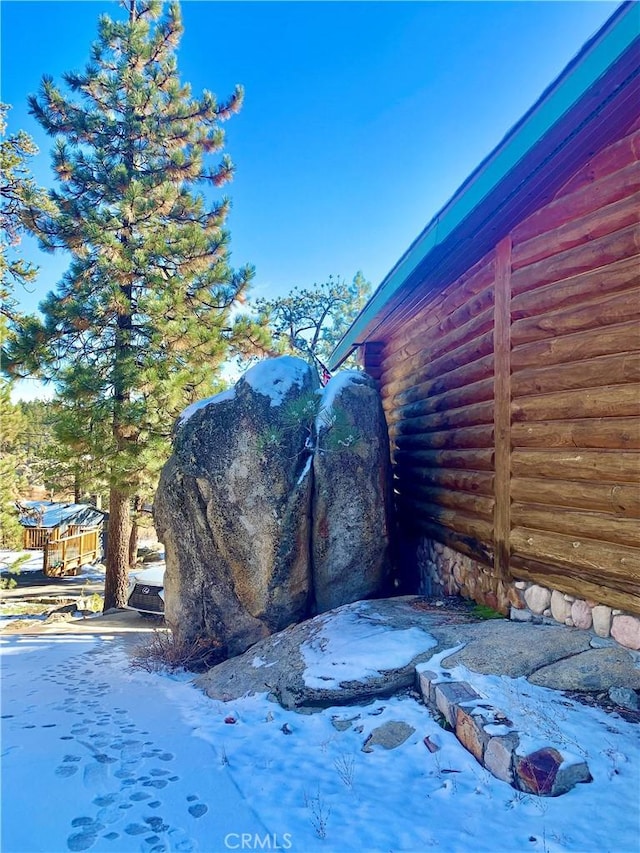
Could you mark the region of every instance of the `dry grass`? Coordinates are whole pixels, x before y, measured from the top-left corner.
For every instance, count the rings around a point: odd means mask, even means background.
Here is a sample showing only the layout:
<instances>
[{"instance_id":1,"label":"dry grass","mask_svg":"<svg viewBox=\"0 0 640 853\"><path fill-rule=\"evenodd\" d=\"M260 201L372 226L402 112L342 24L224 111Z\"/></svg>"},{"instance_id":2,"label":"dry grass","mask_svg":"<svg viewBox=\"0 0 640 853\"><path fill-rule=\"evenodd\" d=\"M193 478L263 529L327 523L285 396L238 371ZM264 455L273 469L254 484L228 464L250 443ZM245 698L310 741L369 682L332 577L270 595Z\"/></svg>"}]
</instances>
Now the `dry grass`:
<instances>
[{"instance_id":1,"label":"dry grass","mask_svg":"<svg viewBox=\"0 0 640 853\"><path fill-rule=\"evenodd\" d=\"M205 637L198 637L190 639L177 638L169 629L156 629L149 638L135 649L130 664L131 668L143 670L149 672L185 670L195 672L203 672L222 661L225 657L221 644L215 638Z\"/></svg>"}]
</instances>

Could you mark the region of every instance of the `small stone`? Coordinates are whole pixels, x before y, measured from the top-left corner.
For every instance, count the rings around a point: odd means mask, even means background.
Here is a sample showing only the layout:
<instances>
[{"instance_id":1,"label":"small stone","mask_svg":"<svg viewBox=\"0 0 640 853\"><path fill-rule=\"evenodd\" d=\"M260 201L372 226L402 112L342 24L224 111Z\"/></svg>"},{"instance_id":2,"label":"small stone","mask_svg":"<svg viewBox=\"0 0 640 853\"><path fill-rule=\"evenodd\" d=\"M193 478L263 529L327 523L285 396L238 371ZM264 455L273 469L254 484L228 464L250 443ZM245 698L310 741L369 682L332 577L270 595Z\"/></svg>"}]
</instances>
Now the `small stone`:
<instances>
[{"instance_id":1,"label":"small stone","mask_svg":"<svg viewBox=\"0 0 640 853\"><path fill-rule=\"evenodd\" d=\"M591 606L590 608L586 601L577 599L572 605L571 610L571 617L575 627L584 630L589 630L592 624Z\"/></svg>"},{"instance_id":2,"label":"small stone","mask_svg":"<svg viewBox=\"0 0 640 853\"><path fill-rule=\"evenodd\" d=\"M629 710L638 710L639 706L638 697L635 691L625 687L612 687L608 692L610 699L618 705Z\"/></svg>"},{"instance_id":3,"label":"small stone","mask_svg":"<svg viewBox=\"0 0 640 853\"><path fill-rule=\"evenodd\" d=\"M541 796L558 796L570 790L575 784L593 781L587 765L583 760L565 765L562 755L555 748L545 747L526 756L514 755L515 782L518 788L524 792Z\"/></svg>"},{"instance_id":4,"label":"small stone","mask_svg":"<svg viewBox=\"0 0 640 853\"><path fill-rule=\"evenodd\" d=\"M522 622L530 622L532 619L532 614L529 610L523 609L519 609L512 606L510 610L509 617L511 621Z\"/></svg>"},{"instance_id":5,"label":"small stone","mask_svg":"<svg viewBox=\"0 0 640 853\"><path fill-rule=\"evenodd\" d=\"M516 581L514 584L515 588L519 590L526 590L528 585L526 581Z\"/></svg>"},{"instance_id":6,"label":"small stone","mask_svg":"<svg viewBox=\"0 0 640 853\"><path fill-rule=\"evenodd\" d=\"M553 590L551 597L551 610L553 618L558 622L564 624L566 619L570 616L571 608L571 603L567 602L563 594L557 590Z\"/></svg>"},{"instance_id":7,"label":"small stone","mask_svg":"<svg viewBox=\"0 0 640 853\"><path fill-rule=\"evenodd\" d=\"M596 605L592 610L593 631L600 637L606 638L610 636L610 632L612 619L612 609L605 605Z\"/></svg>"},{"instance_id":8,"label":"small stone","mask_svg":"<svg viewBox=\"0 0 640 853\"><path fill-rule=\"evenodd\" d=\"M574 623L571 617L567 617L565 620L564 624L568 627L574 627Z\"/></svg>"},{"instance_id":9,"label":"small stone","mask_svg":"<svg viewBox=\"0 0 640 853\"><path fill-rule=\"evenodd\" d=\"M372 730L367 738L362 748L362 752L372 752L375 745L379 745L388 750L394 749L402 744L415 732L415 728L402 721L390 721Z\"/></svg>"},{"instance_id":10,"label":"small stone","mask_svg":"<svg viewBox=\"0 0 640 853\"><path fill-rule=\"evenodd\" d=\"M543 616L547 618L552 618L551 608L547 608L543 613Z\"/></svg>"},{"instance_id":11,"label":"small stone","mask_svg":"<svg viewBox=\"0 0 640 853\"><path fill-rule=\"evenodd\" d=\"M462 703L472 701L481 698L478 693L465 682L447 682L434 685L435 693L435 703L437 708L442 714L452 728L456 728L457 716L457 706Z\"/></svg>"},{"instance_id":12,"label":"small stone","mask_svg":"<svg viewBox=\"0 0 640 853\"><path fill-rule=\"evenodd\" d=\"M564 598L566 602L572 603L576 600L575 597L568 594L564 594Z\"/></svg>"},{"instance_id":13,"label":"small stone","mask_svg":"<svg viewBox=\"0 0 640 853\"><path fill-rule=\"evenodd\" d=\"M612 620L611 631L611 636L619 643L629 649L640 650L640 619L629 615L614 615Z\"/></svg>"},{"instance_id":14,"label":"small stone","mask_svg":"<svg viewBox=\"0 0 640 853\"><path fill-rule=\"evenodd\" d=\"M475 757L478 762L482 764L485 749L490 739L482 727L485 721L481 715L472 715L462 708L458 708L455 732L458 739L463 746Z\"/></svg>"},{"instance_id":15,"label":"small stone","mask_svg":"<svg viewBox=\"0 0 640 853\"><path fill-rule=\"evenodd\" d=\"M513 774L512 759L513 753L519 742L519 736L515 732L507 735L492 737L486 747L484 755L484 765L495 777L509 784L513 784L514 777Z\"/></svg>"},{"instance_id":16,"label":"small stone","mask_svg":"<svg viewBox=\"0 0 640 853\"><path fill-rule=\"evenodd\" d=\"M551 599L551 590L539 585L534 585L525 590L524 597L525 601L528 607L533 613L540 614L549 607Z\"/></svg>"}]
</instances>

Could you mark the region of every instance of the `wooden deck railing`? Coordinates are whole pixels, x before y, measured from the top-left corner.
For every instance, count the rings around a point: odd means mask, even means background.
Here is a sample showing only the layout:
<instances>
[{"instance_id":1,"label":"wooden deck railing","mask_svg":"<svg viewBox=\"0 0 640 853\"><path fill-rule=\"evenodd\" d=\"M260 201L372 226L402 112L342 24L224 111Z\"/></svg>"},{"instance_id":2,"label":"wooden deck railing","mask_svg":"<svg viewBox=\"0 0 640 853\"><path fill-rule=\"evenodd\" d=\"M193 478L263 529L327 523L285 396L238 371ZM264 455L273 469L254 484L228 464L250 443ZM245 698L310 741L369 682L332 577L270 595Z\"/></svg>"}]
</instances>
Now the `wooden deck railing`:
<instances>
[{"instance_id":1,"label":"wooden deck railing","mask_svg":"<svg viewBox=\"0 0 640 853\"><path fill-rule=\"evenodd\" d=\"M46 543L44 547L44 574L48 576L59 576L70 573L84 564L92 562L100 556L100 546L99 542L100 530L96 529L77 534Z\"/></svg>"},{"instance_id":2,"label":"wooden deck railing","mask_svg":"<svg viewBox=\"0 0 640 853\"><path fill-rule=\"evenodd\" d=\"M51 529L43 528L25 527L23 531L23 548L26 550L40 550L44 549L52 533Z\"/></svg>"}]
</instances>

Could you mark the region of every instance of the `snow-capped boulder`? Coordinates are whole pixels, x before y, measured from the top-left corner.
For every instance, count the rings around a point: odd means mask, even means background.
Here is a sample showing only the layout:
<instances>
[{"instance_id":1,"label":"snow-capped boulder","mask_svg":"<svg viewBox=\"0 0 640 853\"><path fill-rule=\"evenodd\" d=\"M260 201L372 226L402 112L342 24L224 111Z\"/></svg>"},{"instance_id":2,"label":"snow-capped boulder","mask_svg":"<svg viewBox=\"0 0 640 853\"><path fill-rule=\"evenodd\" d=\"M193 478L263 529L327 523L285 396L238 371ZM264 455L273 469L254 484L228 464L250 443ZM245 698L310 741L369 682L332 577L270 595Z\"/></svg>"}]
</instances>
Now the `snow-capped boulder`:
<instances>
[{"instance_id":1,"label":"snow-capped boulder","mask_svg":"<svg viewBox=\"0 0 640 853\"><path fill-rule=\"evenodd\" d=\"M217 639L226 655L239 654L256 641L308 616L312 585L309 547L311 486L309 471L308 422L299 414L307 399L312 398L319 381L312 370L303 360L287 356L261 362L246 372L233 389L187 408L177 424L173 454L163 470L154 505L155 524L166 549L165 614L168 623L183 640L203 636Z\"/></svg>"},{"instance_id":2,"label":"snow-capped boulder","mask_svg":"<svg viewBox=\"0 0 640 853\"><path fill-rule=\"evenodd\" d=\"M379 394L372 379L361 371L343 371L332 378L324 389L316 422L316 447L313 460L313 501L312 557L315 603L318 612L323 612L347 603L376 596L383 590L390 568L389 551L392 485L388 432Z\"/></svg>"}]
</instances>

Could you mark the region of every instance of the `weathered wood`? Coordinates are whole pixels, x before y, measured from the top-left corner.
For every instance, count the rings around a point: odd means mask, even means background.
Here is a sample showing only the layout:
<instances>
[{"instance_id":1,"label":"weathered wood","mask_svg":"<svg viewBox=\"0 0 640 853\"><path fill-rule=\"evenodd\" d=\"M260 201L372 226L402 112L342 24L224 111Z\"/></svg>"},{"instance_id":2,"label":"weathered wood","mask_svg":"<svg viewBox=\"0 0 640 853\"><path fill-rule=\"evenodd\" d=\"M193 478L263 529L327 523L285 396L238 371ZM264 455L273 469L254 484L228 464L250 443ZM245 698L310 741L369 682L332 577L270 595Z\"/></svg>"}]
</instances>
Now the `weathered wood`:
<instances>
[{"instance_id":1,"label":"weathered wood","mask_svg":"<svg viewBox=\"0 0 640 853\"><path fill-rule=\"evenodd\" d=\"M417 500L413 498L407 499L399 494L396 498L396 504L399 511L409 507L411 512L418 517L428 522L433 521L454 531L466 537L471 537L489 546L493 539L493 525L491 521L476 515L461 512L430 503Z\"/></svg>"},{"instance_id":2,"label":"weathered wood","mask_svg":"<svg viewBox=\"0 0 640 853\"><path fill-rule=\"evenodd\" d=\"M509 488L510 470L511 427L510 406L510 361L511 341L510 337L511 265L511 243L508 236L498 244L496 252L494 343L495 362L494 385L495 488L494 539L494 569L499 577L507 578L509 573L510 492Z\"/></svg>"},{"instance_id":3,"label":"weathered wood","mask_svg":"<svg viewBox=\"0 0 640 853\"><path fill-rule=\"evenodd\" d=\"M427 505L435 505L466 513L471 516L478 515L491 523L493 516L494 501L492 497L435 487L424 486L416 482L407 482L397 481L396 486L399 495L405 500L411 501L415 499Z\"/></svg>"},{"instance_id":4,"label":"weathered wood","mask_svg":"<svg viewBox=\"0 0 640 853\"><path fill-rule=\"evenodd\" d=\"M514 502L511 507L511 517L513 526L547 532L564 534L582 540L596 540L617 545L625 545L640 549L640 525L637 519L616 517L605 513L571 510L564 508L560 512L556 506L541 508L538 504Z\"/></svg>"},{"instance_id":5,"label":"weathered wood","mask_svg":"<svg viewBox=\"0 0 640 853\"><path fill-rule=\"evenodd\" d=\"M471 304L461 309L453 315L433 323L434 316L427 315L420 327L411 338L400 344L397 338L391 338L385 350L385 356L383 360L383 371L387 373L403 363L409 358L423 352L427 349L431 358L436 358L468 341L478 337L492 327L487 324L487 319L492 320L493 298L493 285L480 294ZM384 381L393 381L392 375Z\"/></svg>"},{"instance_id":6,"label":"weathered wood","mask_svg":"<svg viewBox=\"0 0 640 853\"><path fill-rule=\"evenodd\" d=\"M599 329L595 335L592 329L557 338L549 338L514 347L511 354L511 363L513 372L528 368L532 368L578 361L604 355L633 351L638 348L638 322L634 320Z\"/></svg>"},{"instance_id":7,"label":"weathered wood","mask_svg":"<svg viewBox=\"0 0 640 853\"><path fill-rule=\"evenodd\" d=\"M534 502L541 505L587 510L593 510L624 518L640 518L640 489L635 484L594 481L590 482L553 479L554 480L531 477L512 477L511 484L512 501L521 503Z\"/></svg>"},{"instance_id":8,"label":"weathered wood","mask_svg":"<svg viewBox=\"0 0 640 853\"><path fill-rule=\"evenodd\" d=\"M389 431L391 436L425 433L493 423L493 400L459 409L450 410L420 417L400 419L394 412L388 414Z\"/></svg>"},{"instance_id":9,"label":"weathered wood","mask_svg":"<svg viewBox=\"0 0 640 853\"><path fill-rule=\"evenodd\" d=\"M511 545L513 554L522 557L528 557L550 564L574 569L579 568L589 578L600 581L634 584L640 588L640 550L624 545L598 541L582 536L573 536L557 533L543 532L523 527L513 527L511 534Z\"/></svg>"},{"instance_id":10,"label":"weathered wood","mask_svg":"<svg viewBox=\"0 0 640 853\"><path fill-rule=\"evenodd\" d=\"M612 417L631 417L640 415L640 387L635 384L622 384L605 387L553 392L531 396L514 398L511 404L511 415L513 422Z\"/></svg>"},{"instance_id":11,"label":"weathered wood","mask_svg":"<svg viewBox=\"0 0 640 853\"><path fill-rule=\"evenodd\" d=\"M590 269L594 269L614 262L622 258L638 254L640 247L640 226L634 225L592 241L588 244L570 249L527 266L514 272L512 276L512 291L515 295L556 281L560 281Z\"/></svg>"},{"instance_id":12,"label":"weathered wood","mask_svg":"<svg viewBox=\"0 0 640 853\"><path fill-rule=\"evenodd\" d=\"M398 483L411 481L416 484L423 484L427 487L433 487L444 490L464 491L474 494L493 496L494 484L493 474L489 472L471 471L465 471L457 469L408 467L397 464L395 471Z\"/></svg>"},{"instance_id":13,"label":"weathered wood","mask_svg":"<svg viewBox=\"0 0 640 853\"><path fill-rule=\"evenodd\" d=\"M640 449L640 420L636 418L606 418L514 423L511 430L511 439L513 447L534 447L545 448L560 447L616 449L622 451L629 448Z\"/></svg>"},{"instance_id":14,"label":"weathered wood","mask_svg":"<svg viewBox=\"0 0 640 853\"><path fill-rule=\"evenodd\" d=\"M528 217L511 232L514 246L518 246L534 238L622 199L640 190L640 164L633 162L626 166L578 188L574 192L566 194L544 206Z\"/></svg>"},{"instance_id":15,"label":"weathered wood","mask_svg":"<svg viewBox=\"0 0 640 853\"><path fill-rule=\"evenodd\" d=\"M399 412L402 417L415 417L452 409L456 409L493 399L493 377L459 388L455 388L452 390L399 408Z\"/></svg>"},{"instance_id":16,"label":"weathered wood","mask_svg":"<svg viewBox=\"0 0 640 853\"><path fill-rule=\"evenodd\" d=\"M437 358L433 358L427 341L424 351L402 362L395 363L393 367L388 367L384 375L385 384L384 393L385 397L393 396L411 388L414 384L450 371L483 357L493 352L493 332L491 328L487 332L461 345L447 351Z\"/></svg>"},{"instance_id":17,"label":"weathered wood","mask_svg":"<svg viewBox=\"0 0 640 853\"><path fill-rule=\"evenodd\" d=\"M493 353L490 354L445 373L441 373L423 381L416 381L407 389L398 393L395 398L395 405L402 406L440 394L452 389L467 386L473 383L493 376ZM385 392L390 390L385 386Z\"/></svg>"},{"instance_id":18,"label":"weathered wood","mask_svg":"<svg viewBox=\"0 0 640 853\"><path fill-rule=\"evenodd\" d=\"M515 270L610 234L619 231L640 221L640 193L636 192L613 203L578 218L573 218L545 233L541 234L514 246L512 258L513 268Z\"/></svg>"},{"instance_id":19,"label":"weathered wood","mask_svg":"<svg viewBox=\"0 0 640 853\"><path fill-rule=\"evenodd\" d=\"M513 450L512 455L512 474L516 477L546 478L550 480L607 481L606 482L635 484L640 483L640 454L630 450L623 453L616 451L576 450L572 451L558 450L539 451L535 450Z\"/></svg>"},{"instance_id":20,"label":"weathered wood","mask_svg":"<svg viewBox=\"0 0 640 853\"><path fill-rule=\"evenodd\" d=\"M581 388L595 388L611 384L621 384L635 382L640 382L640 351L599 357L573 363L540 368L530 368L526 370L515 372L512 378L512 395L515 397Z\"/></svg>"},{"instance_id":21,"label":"weathered wood","mask_svg":"<svg viewBox=\"0 0 640 853\"><path fill-rule=\"evenodd\" d=\"M606 147L592 158L569 179L556 195L556 199L573 193L583 187L589 187L601 179L630 165L636 163L640 157L640 132L631 132L620 140Z\"/></svg>"},{"instance_id":22,"label":"weathered wood","mask_svg":"<svg viewBox=\"0 0 640 853\"><path fill-rule=\"evenodd\" d=\"M512 339L515 346L550 337L558 337L580 331L597 330L605 326L621 323L631 319L640 319L640 289L634 289L589 302L579 307L570 308L536 317L530 317L515 321L512 325Z\"/></svg>"},{"instance_id":23,"label":"weathered wood","mask_svg":"<svg viewBox=\"0 0 640 853\"><path fill-rule=\"evenodd\" d=\"M527 291L513 297L511 304L511 315L513 321L528 317L534 317L550 313L569 306L584 304L585 300L589 301L637 286L640 263L640 256L636 255L594 270L590 270L562 281L553 283L532 291Z\"/></svg>"},{"instance_id":24,"label":"weathered wood","mask_svg":"<svg viewBox=\"0 0 640 853\"><path fill-rule=\"evenodd\" d=\"M583 599L588 599L618 608L640 614L640 591L635 583L635 592L629 583L620 583L620 589L609 587L592 579L587 579L580 573L572 574L570 569L547 564L537 561L512 555L511 560L511 570L514 577L523 580L532 581Z\"/></svg>"},{"instance_id":25,"label":"weathered wood","mask_svg":"<svg viewBox=\"0 0 640 853\"><path fill-rule=\"evenodd\" d=\"M493 425L483 425L453 430L448 430L423 434L419 433L395 436L395 445L401 449L435 449L446 448L459 449L493 447Z\"/></svg>"},{"instance_id":26,"label":"weathered wood","mask_svg":"<svg viewBox=\"0 0 640 853\"><path fill-rule=\"evenodd\" d=\"M397 450L394 454L394 458L397 464L412 467L462 468L467 470L482 471L493 471L493 450L479 449L454 451L448 450L412 451L405 451Z\"/></svg>"}]
</instances>

